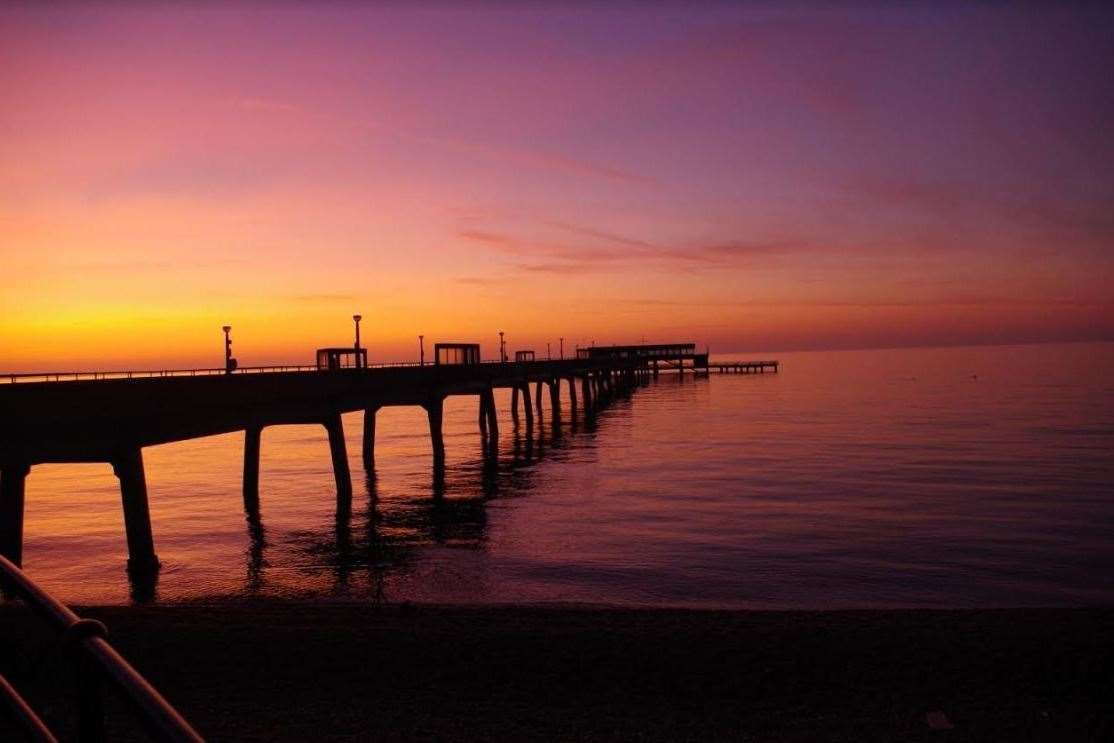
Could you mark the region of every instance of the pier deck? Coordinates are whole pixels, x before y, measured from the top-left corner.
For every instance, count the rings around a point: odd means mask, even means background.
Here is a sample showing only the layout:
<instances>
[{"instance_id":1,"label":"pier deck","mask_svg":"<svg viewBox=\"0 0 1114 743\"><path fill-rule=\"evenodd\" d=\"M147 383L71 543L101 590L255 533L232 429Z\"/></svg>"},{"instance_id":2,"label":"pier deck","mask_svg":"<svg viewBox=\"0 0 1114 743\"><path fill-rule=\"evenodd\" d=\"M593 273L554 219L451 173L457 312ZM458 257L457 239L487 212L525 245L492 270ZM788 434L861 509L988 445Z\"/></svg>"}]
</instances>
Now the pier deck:
<instances>
[{"instance_id":1,"label":"pier deck","mask_svg":"<svg viewBox=\"0 0 1114 743\"><path fill-rule=\"evenodd\" d=\"M678 371L736 370L777 371L777 362L735 362L709 365L707 354L696 354L694 344L606 347L578 352L577 358L456 364L402 364L323 370L313 367L262 367L228 370L201 369L142 372L79 372L0 376L0 426L0 553L17 564L21 563L25 480L33 465L51 462L109 462L120 482L131 568L146 570L158 567L152 536L142 452L143 447L245 430L243 493L245 509L251 514L258 509L260 436L263 427L288 424L321 424L328 434L339 508L351 501L352 487L341 414L364 411L362 453L364 468L374 471L376 412L385 406L421 406L427 412L435 475L444 469L445 449L442 427L444 399L456 395L473 395L479 398L478 420L486 457L496 458L499 434L494 389L512 389L512 419L517 427L521 410L528 430L543 414L543 389L548 388L550 418L555 425L561 421L561 388L566 383L570 413L589 414L616 394L628 394L666 368Z\"/></svg>"}]
</instances>

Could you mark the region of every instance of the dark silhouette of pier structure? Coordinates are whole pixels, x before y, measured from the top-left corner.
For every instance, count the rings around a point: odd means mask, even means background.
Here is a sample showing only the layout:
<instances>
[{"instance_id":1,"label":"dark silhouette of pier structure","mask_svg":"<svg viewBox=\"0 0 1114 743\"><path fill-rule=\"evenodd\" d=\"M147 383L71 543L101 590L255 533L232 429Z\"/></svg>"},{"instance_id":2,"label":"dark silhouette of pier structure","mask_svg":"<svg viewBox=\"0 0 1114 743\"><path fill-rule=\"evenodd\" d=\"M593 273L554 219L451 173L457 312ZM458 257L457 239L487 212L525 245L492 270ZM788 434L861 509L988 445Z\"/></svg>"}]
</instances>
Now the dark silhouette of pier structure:
<instances>
[{"instance_id":1,"label":"dark silhouette of pier structure","mask_svg":"<svg viewBox=\"0 0 1114 743\"><path fill-rule=\"evenodd\" d=\"M569 408L574 418L578 407L588 416L614 394L631 392L664 370L709 370L708 355L696 353L694 344L579 348L575 358L537 360L532 352L517 353L514 361L505 360L481 363L478 344L436 344L434 364L367 365L365 349L320 349L315 366L230 368L140 372L4 375L9 384L0 384L0 554L21 565L25 480L32 466L42 463L109 462L120 484L130 569L142 572L157 569L142 452L143 447L244 430L243 500L248 514L257 513L261 431L268 426L291 424L322 424L328 435L339 509L351 504L352 486L341 415L363 410L362 460L367 471L374 473L376 413L385 406L421 406L427 414L435 473L444 469L443 404L448 396L471 395L479 398L478 422L486 456L497 456L499 434L494 389L512 389L512 420L531 429L542 416L543 390L548 390L551 421L558 426L562 415L561 388L567 383ZM732 362L736 365L766 364L777 370L776 362Z\"/></svg>"}]
</instances>

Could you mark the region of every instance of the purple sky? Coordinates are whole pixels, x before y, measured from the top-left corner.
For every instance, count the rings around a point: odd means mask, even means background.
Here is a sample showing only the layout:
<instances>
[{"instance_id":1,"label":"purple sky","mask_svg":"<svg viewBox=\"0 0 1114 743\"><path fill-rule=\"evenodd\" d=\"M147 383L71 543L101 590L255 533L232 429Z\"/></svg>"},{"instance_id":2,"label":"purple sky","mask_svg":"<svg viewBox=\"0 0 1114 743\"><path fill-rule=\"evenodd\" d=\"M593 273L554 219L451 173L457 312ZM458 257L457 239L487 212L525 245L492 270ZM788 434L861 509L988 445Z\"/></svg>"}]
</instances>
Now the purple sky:
<instances>
[{"instance_id":1,"label":"purple sky","mask_svg":"<svg viewBox=\"0 0 1114 743\"><path fill-rule=\"evenodd\" d=\"M57 357L57 347L100 348L123 332L133 360L159 356L170 336L185 360L208 352L212 328L230 320L257 341L258 356L278 359L312 346L323 325L359 311L375 319L367 333L386 352L409 347L414 334L487 338L497 326L535 344L556 335L603 342L684 336L726 350L1114 338L1114 136L1114 15L1096 6L780 5L450 5L418 11L353 3L310 9L291 3L220 10L208 5L30 6L0 11L0 250L9 269L0 278L0 346L17 365L37 366Z\"/></svg>"}]
</instances>

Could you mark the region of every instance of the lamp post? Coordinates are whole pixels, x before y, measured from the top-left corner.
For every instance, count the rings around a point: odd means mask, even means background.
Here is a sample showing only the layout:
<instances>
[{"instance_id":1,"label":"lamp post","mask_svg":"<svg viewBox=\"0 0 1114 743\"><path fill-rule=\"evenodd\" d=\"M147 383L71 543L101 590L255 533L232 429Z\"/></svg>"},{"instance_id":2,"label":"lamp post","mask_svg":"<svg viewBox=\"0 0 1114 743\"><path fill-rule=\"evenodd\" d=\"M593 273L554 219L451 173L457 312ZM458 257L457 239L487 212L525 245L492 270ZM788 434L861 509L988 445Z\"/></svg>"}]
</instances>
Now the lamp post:
<instances>
[{"instance_id":1,"label":"lamp post","mask_svg":"<svg viewBox=\"0 0 1114 743\"><path fill-rule=\"evenodd\" d=\"M419 335L420 353L420 366L424 366L424 335Z\"/></svg>"},{"instance_id":2,"label":"lamp post","mask_svg":"<svg viewBox=\"0 0 1114 743\"><path fill-rule=\"evenodd\" d=\"M559 339L560 343L560 347L559 358L563 360L563 344L564 338L562 337Z\"/></svg>"},{"instance_id":3,"label":"lamp post","mask_svg":"<svg viewBox=\"0 0 1114 743\"><path fill-rule=\"evenodd\" d=\"M500 339L500 361L505 363L507 359L506 358L504 336L504 331L498 331Z\"/></svg>"},{"instance_id":4,"label":"lamp post","mask_svg":"<svg viewBox=\"0 0 1114 743\"><path fill-rule=\"evenodd\" d=\"M230 336L231 326L226 325L222 327L225 338L225 368L226 374L231 374L233 367L231 352L231 341Z\"/></svg>"},{"instance_id":5,"label":"lamp post","mask_svg":"<svg viewBox=\"0 0 1114 743\"><path fill-rule=\"evenodd\" d=\"M551 360L551 343L547 341L547 360Z\"/></svg>"},{"instance_id":6,"label":"lamp post","mask_svg":"<svg viewBox=\"0 0 1114 743\"><path fill-rule=\"evenodd\" d=\"M360 341L360 322L362 319L362 315L354 313L353 318L355 325L355 364L357 368L361 368Z\"/></svg>"}]
</instances>

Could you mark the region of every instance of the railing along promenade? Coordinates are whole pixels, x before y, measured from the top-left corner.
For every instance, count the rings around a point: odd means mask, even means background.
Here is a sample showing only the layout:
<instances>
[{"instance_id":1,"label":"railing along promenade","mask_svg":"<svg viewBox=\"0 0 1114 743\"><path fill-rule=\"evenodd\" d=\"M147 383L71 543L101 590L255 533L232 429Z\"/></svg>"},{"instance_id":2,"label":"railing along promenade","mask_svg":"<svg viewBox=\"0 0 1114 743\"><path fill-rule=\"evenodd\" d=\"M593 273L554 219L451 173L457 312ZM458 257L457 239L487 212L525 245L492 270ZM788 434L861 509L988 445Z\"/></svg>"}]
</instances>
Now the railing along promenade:
<instances>
[{"instance_id":1,"label":"railing along promenade","mask_svg":"<svg viewBox=\"0 0 1114 743\"><path fill-rule=\"evenodd\" d=\"M10 383L0 385L0 553L19 566L22 556L25 481L32 465L53 462L108 462L119 480L131 570L151 571L157 568L142 453L143 447L244 430L243 500L248 513L257 513L261 430L268 425L319 424L327 431L339 506L351 502L352 486L341 415L363 410L362 458L365 469L374 473L376 412L385 406L421 406L428 418L435 475L444 468L443 403L448 396L471 395L479 398L478 420L485 456L497 457L498 429L494 389L511 389L511 417L517 427L521 410L528 430L542 414L543 389L548 389L550 415L555 424L562 418L561 391L565 382L572 416L579 406L586 415L615 394L630 392L663 370L708 372L708 354L695 354L693 343L646 347L646 356L633 346L596 348L575 358L457 364L386 364L331 370L291 365L241 368L231 373L215 368L137 372L79 372L0 376Z\"/></svg>"},{"instance_id":2,"label":"railing along promenade","mask_svg":"<svg viewBox=\"0 0 1114 743\"><path fill-rule=\"evenodd\" d=\"M107 629L99 621L81 618L42 589L6 557L0 556L0 583L6 595L19 597L58 635L78 671L77 734L81 741L105 741L105 714L102 686L106 683L120 696L152 739L162 741L202 741L201 737L161 694L118 653L107 640ZM9 714L22 729L28 741L56 741L57 737L8 679L0 674L0 696L6 704Z\"/></svg>"},{"instance_id":3,"label":"railing along promenade","mask_svg":"<svg viewBox=\"0 0 1114 743\"><path fill-rule=\"evenodd\" d=\"M246 374L306 371L320 371L316 365L266 365L262 366L241 367L229 372L225 367L214 367L154 370L80 371L52 372L10 373L0 375L0 384L6 383L10 384L42 382L89 381L102 380L165 377L221 376L229 374ZM426 366L417 362L390 362L369 364L365 369ZM494 361L483 363L500 363Z\"/></svg>"}]
</instances>

